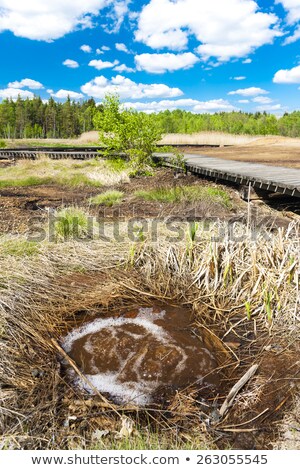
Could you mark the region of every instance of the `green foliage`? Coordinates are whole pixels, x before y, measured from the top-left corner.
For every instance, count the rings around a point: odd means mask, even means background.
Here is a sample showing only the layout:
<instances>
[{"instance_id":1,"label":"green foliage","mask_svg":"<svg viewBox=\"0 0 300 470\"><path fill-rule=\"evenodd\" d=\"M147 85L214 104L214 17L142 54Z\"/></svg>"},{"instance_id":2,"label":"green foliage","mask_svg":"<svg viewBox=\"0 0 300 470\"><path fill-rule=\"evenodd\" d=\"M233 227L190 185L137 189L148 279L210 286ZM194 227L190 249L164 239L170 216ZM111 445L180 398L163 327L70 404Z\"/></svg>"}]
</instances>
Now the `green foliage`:
<instances>
[{"instance_id":1,"label":"green foliage","mask_svg":"<svg viewBox=\"0 0 300 470\"><path fill-rule=\"evenodd\" d=\"M227 192L221 189L211 187L193 186L179 186L168 188L163 187L156 189L147 191L141 190L135 192L135 196L148 201L155 201L165 203L178 203L189 202L191 203L203 200L215 203L219 203L225 207L230 208L231 204L230 198Z\"/></svg>"},{"instance_id":2,"label":"green foliage","mask_svg":"<svg viewBox=\"0 0 300 470\"><path fill-rule=\"evenodd\" d=\"M6 142L4 140L0 140L0 148L5 148L6 146Z\"/></svg>"},{"instance_id":3,"label":"green foliage","mask_svg":"<svg viewBox=\"0 0 300 470\"><path fill-rule=\"evenodd\" d=\"M113 206L115 204L119 204L121 201L124 195L124 193L116 190L110 190L112 191L107 191L103 193L89 199L89 202L94 205L99 205L103 204L109 207Z\"/></svg>"},{"instance_id":4,"label":"green foliage","mask_svg":"<svg viewBox=\"0 0 300 470\"><path fill-rule=\"evenodd\" d=\"M74 207L69 207L61 210L57 212L55 216L54 227L54 234L57 239L62 239L67 240L71 238L81 238L87 235L89 230L89 219L88 215L81 209Z\"/></svg>"},{"instance_id":5,"label":"green foliage","mask_svg":"<svg viewBox=\"0 0 300 470\"><path fill-rule=\"evenodd\" d=\"M107 94L103 102L103 109L96 114L94 119L95 127L99 130L100 142L106 147L106 154L110 156L114 153L118 155L124 154L128 157L132 167L136 171L143 170L145 166L152 164L152 154L155 150L157 141L160 140L161 136L155 117L144 113L140 113L132 109L123 109L120 102L118 95L112 94Z\"/></svg>"}]
</instances>

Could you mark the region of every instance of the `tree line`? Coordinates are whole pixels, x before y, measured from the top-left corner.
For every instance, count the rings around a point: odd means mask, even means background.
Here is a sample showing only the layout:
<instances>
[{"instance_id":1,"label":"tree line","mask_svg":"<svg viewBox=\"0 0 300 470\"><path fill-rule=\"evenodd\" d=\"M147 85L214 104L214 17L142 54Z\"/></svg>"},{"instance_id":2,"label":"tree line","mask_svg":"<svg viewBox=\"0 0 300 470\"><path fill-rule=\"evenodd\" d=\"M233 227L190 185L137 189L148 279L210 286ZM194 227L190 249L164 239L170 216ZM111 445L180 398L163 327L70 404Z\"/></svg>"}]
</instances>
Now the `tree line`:
<instances>
[{"instance_id":1,"label":"tree line","mask_svg":"<svg viewBox=\"0 0 300 470\"><path fill-rule=\"evenodd\" d=\"M78 102L73 101L69 98L63 103L57 102L52 98L44 102L39 96L32 99L24 99L20 97L15 101L7 98L0 103L0 138L9 139L32 138L70 138L78 136L84 132L94 130L98 128L99 117L103 111L103 105L96 105L94 99ZM195 114L188 111L178 109L173 111L167 110L153 114L147 119L152 121L161 133L191 133L205 131L217 131L235 134L264 135L280 135L292 137L300 137L300 111L295 111L291 113L286 113L280 118L265 112L248 113L242 112L223 112L212 114Z\"/></svg>"},{"instance_id":2,"label":"tree line","mask_svg":"<svg viewBox=\"0 0 300 470\"><path fill-rule=\"evenodd\" d=\"M23 99L19 97L16 101L9 99L4 99L0 105L0 137L8 139L41 138L69 138L77 136L87 131L94 130L94 118L97 108L94 99L90 99L79 103L74 101L69 98L63 103L57 102L52 98L44 102L39 96L32 99Z\"/></svg>"}]
</instances>

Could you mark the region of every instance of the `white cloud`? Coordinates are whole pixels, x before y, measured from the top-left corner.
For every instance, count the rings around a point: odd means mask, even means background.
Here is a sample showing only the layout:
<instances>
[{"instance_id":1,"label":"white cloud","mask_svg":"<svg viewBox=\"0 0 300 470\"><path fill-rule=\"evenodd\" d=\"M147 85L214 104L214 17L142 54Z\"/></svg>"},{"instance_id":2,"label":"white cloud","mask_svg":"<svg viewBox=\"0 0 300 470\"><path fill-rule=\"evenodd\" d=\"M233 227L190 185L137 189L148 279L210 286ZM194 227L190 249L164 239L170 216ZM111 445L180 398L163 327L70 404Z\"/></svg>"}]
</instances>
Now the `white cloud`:
<instances>
[{"instance_id":1,"label":"white cloud","mask_svg":"<svg viewBox=\"0 0 300 470\"><path fill-rule=\"evenodd\" d=\"M116 60L113 62L107 61L103 61L99 59L100 60L91 60L88 65L97 69L97 70L101 70L107 68L112 68L119 64L119 62L120 61Z\"/></svg>"},{"instance_id":2,"label":"white cloud","mask_svg":"<svg viewBox=\"0 0 300 470\"><path fill-rule=\"evenodd\" d=\"M110 51L110 47L103 45L105 46L103 46L100 48L104 51Z\"/></svg>"},{"instance_id":3,"label":"white cloud","mask_svg":"<svg viewBox=\"0 0 300 470\"><path fill-rule=\"evenodd\" d=\"M71 59L67 59L63 62L63 66L64 65L69 68L77 68L79 67L79 63L76 61Z\"/></svg>"},{"instance_id":4,"label":"white cloud","mask_svg":"<svg viewBox=\"0 0 300 470\"><path fill-rule=\"evenodd\" d=\"M265 96L260 96L253 98L253 100L252 101L256 103L265 104L269 104L273 102L274 101L270 98Z\"/></svg>"},{"instance_id":5,"label":"white cloud","mask_svg":"<svg viewBox=\"0 0 300 470\"><path fill-rule=\"evenodd\" d=\"M115 46L118 51L123 51L121 52L129 53L129 51L127 47L124 43L116 43Z\"/></svg>"},{"instance_id":6,"label":"white cloud","mask_svg":"<svg viewBox=\"0 0 300 470\"><path fill-rule=\"evenodd\" d=\"M122 64L117 66L112 69L121 73L125 72L130 73L136 72L134 71L136 70L132 68L125 65L126 64Z\"/></svg>"},{"instance_id":7,"label":"white cloud","mask_svg":"<svg viewBox=\"0 0 300 470\"><path fill-rule=\"evenodd\" d=\"M118 0L113 3L114 6L110 14L107 15L107 20L112 20L108 23L112 22L112 26L111 24L107 24L103 26L105 31L108 33L116 33L118 32L123 21L128 12L129 12L128 5L131 1L132 0Z\"/></svg>"},{"instance_id":8,"label":"white cloud","mask_svg":"<svg viewBox=\"0 0 300 470\"><path fill-rule=\"evenodd\" d=\"M281 108L283 107L279 104L274 104L276 105L270 105L258 106L256 107L257 111L262 111L260 112L267 111L275 111L283 109Z\"/></svg>"},{"instance_id":9,"label":"white cloud","mask_svg":"<svg viewBox=\"0 0 300 470\"><path fill-rule=\"evenodd\" d=\"M0 0L0 31L10 30L17 36L35 40L39 40L50 41L59 38L72 31L79 28L93 27L92 19L94 15L98 15L99 11L106 6L111 6L115 9L113 0L53 0L49 1L45 0Z\"/></svg>"},{"instance_id":10,"label":"white cloud","mask_svg":"<svg viewBox=\"0 0 300 470\"><path fill-rule=\"evenodd\" d=\"M195 35L200 44L197 50L205 61L214 56L221 62L227 61L234 57L244 57L260 46L272 43L275 37L281 35L277 28L278 18L274 13L265 13L259 10L258 4L252 0L196 0L151 0L142 10L138 23L138 29L136 33L136 40L144 43L154 49L167 47L172 50L184 50L187 46L190 35Z\"/></svg>"},{"instance_id":11,"label":"white cloud","mask_svg":"<svg viewBox=\"0 0 300 470\"><path fill-rule=\"evenodd\" d=\"M252 59L249 58L242 61L243 64L248 64L252 63Z\"/></svg>"},{"instance_id":12,"label":"white cloud","mask_svg":"<svg viewBox=\"0 0 300 470\"><path fill-rule=\"evenodd\" d=\"M55 92L51 89L47 89L47 91L46 89L47 93L52 94Z\"/></svg>"},{"instance_id":13,"label":"white cloud","mask_svg":"<svg viewBox=\"0 0 300 470\"><path fill-rule=\"evenodd\" d=\"M287 19L290 24L297 23L295 22L300 21L300 4L298 0L275 0L275 3L281 3L285 9L288 13L288 15Z\"/></svg>"},{"instance_id":14,"label":"white cloud","mask_svg":"<svg viewBox=\"0 0 300 470\"><path fill-rule=\"evenodd\" d=\"M96 54L99 55L104 54L104 51L98 48L96 50Z\"/></svg>"},{"instance_id":15,"label":"white cloud","mask_svg":"<svg viewBox=\"0 0 300 470\"><path fill-rule=\"evenodd\" d=\"M274 76L273 81L274 83L283 84L296 84L300 83L300 65L289 70L287 69L278 70Z\"/></svg>"},{"instance_id":16,"label":"white cloud","mask_svg":"<svg viewBox=\"0 0 300 470\"><path fill-rule=\"evenodd\" d=\"M22 88L26 87L32 89L40 89L44 88L43 84L37 81L30 79L26 78L19 81L15 81L8 84L8 88Z\"/></svg>"},{"instance_id":17,"label":"white cloud","mask_svg":"<svg viewBox=\"0 0 300 470\"><path fill-rule=\"evenodd\" d=\"M177 100L168 100L154 101L146 103L142 102L127 102L123 105L128 108L133 108L139 111L150 113L162 111L167 110L186 109L191 111L195 113L211 113L219 111L232 111L234 108L228 101L221 99L212 100L204 102L202 101L191 99L181 99Z\"/></svg>"},{"instance_id":18,"label":"white cloud","mask_svg":"<svg viewBox=\"0 0 300 470\"><path fill-rule=\"evenodd\" d=\"M300 39L300 25L294 32L292 36L287 37L283 43L283 45L287 45L291 44L295 42L299 39Z\"/></svg>"},{"instance_id":19,"label":"white cloud","mask_svg":"<svg viewBox=\"0 0 300 470\"><path fill-rule=\"evenodd\" d=\"M238 77L233 77L232 79L237 81L241 81L246 79L246 77L244 76L236 76Z\"/></svg>"},{"instance_id":20,"label":"white cloud","mask_svg":"<svg viewBox=\"0 0 300 470\"><path fill-rule=\"evenodd\" d=\"M245 99L240 99L242 100L238 100L238 103L244 104L248 104L249 102L249 100Z\"/></svg>"},{"instance_id":21,"label":"white cloud","mask_svg":"<svg viewBox=\"0 0 300 470\"><path fill-rule=\"evenodd\" d=\"M30 91L25 90L16 88L9 88L11 87L4 89L0 89L0 98L4 99L8 99L17 100L19 96L23 99L29 98L30 99L34 98L34 94Z\"/></svg>"},{"instance_id":22,"label":"white cloud","mask_svg":"<svg viewBox=\"0 0 300 470\"><path fill-rule=\"evenodd\" d=\"M263 89L256 87L250 87L248 88L235 90L228 93L228 95L235 95L248 96L252 96L259 95L268 94L269 92Z\"/></svg>"},{"instance_id":23,"label":"white cloud","mask_svg":"<svg viewBox=\"0 0 300 470\"><path fill-rule=\"evenodd\" d=\"M53 97L61 99L65 99L69 97L72 99L80 99L84 97L83 94L72 91L62 89L57 92L52 94Z\"/></svg>"},{"instance_id":24,"label":"white cloud","mask_svg":"<svg viewBox=\"0 0 300 470\"><path fill-rule=\"evenodd\" d=\"M164 84L149 84L137 83L121 75L117 75L110 80L103 76L99 76L82 86L81 91L87 95L97 98L103 98L108 93L118 93L121 99L131 99L173 97L181 96L184 93L178 88L172 88Z\"/></svg>"},{"instance_id":25,"label":"white cloud","mask_svg":"<svg viewBox=\"0 0 300 470\"><path fill-rule=\"evenodd\" d=\"M82 51L86 53L91 53L92 51L92 50L91 46L85 44L81 46L80 49Z\"/></svg>"},{"instance_id":26,"label":"white cloud","mask_svg":"<svg viewBox=\"0 0 300 470\"><path fill-rule=\"evenodd\" d=\"M143 70L152 73L163 73L167 71L171 71L170 72L181 69L186 69L190 68L200 60L194 53L188 52L189 53L175 54L171 53L155 54L143 53L145 54L137 55L135 56L135 60L138 70Z\"/></svg>"}]
</instances>

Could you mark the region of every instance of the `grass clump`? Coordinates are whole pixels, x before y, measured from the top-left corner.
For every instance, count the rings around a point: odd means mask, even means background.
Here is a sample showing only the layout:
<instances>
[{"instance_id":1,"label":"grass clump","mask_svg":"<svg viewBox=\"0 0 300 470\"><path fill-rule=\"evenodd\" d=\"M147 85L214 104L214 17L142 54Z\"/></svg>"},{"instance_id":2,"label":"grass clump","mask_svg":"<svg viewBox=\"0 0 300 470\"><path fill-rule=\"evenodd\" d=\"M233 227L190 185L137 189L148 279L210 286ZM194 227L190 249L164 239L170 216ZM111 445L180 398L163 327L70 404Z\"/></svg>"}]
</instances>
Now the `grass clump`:
<instances>
[{"instance_id":1,"label":"grass clump","mask_svg":"<svg viewBox=\"0 0 300 470\"><path fill-rule=\"evenodd\" d=\"M0 245L0 254L5 256L26 257L33 256L39 253L39 248L37 243L32 241L13 239L3 241Z\"/></svg>"},{"instance_id":2,"label":"grass clump","mask_svg":"<svg viewBox=\"0 0 300 470\"><path fill-rule=\"evenodd\" d=\"M124 193L120 191L114 190L110 190L112 191L107 191L94 197L90 198L89 202L94 205L101 205L101 204L105 205L109 207L113 206L115 204L119 204L121 201L124 195Z\"/></svg>"},{"instance_id":3,"label":"grass clump","mask_svg":"<svg viewBox=\"0 0 300 470\"><path fill-rule=\"evenodd\" d=\"M73 239L80 239L88 235L90 228L89 218L88 214L79 208L73 207L69 207L59 210L55 215L53 226L54 235L56 239L60 240L61 239L67 240L72 238Z\"/></svg>"},{"instance_id":4,"label":"grass clump","mask_svg":"<svg viewBox=\"0 0 300 470\"><path fill-rule=\"evenodd\" d=\"M224 190L212 187L192 186L178 186L169 188L163 187L147 191L141 190L135 192L136 197L149 201L155 201L165 203L184 203L188 202L193 203L204 200L205 201L220 204L227 208L231 207L230 195Z\"/></svg>"}]
</instances>

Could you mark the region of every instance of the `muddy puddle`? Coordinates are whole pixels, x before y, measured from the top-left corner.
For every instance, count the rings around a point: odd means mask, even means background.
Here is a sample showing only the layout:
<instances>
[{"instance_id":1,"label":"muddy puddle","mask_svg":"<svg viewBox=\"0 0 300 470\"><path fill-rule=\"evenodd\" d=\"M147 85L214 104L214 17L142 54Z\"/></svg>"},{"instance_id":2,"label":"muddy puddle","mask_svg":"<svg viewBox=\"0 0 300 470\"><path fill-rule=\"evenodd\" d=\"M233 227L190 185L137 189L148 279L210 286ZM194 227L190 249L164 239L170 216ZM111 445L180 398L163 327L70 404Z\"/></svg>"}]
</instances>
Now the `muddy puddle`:
<instances>
[{"instance_id":1,"label":"muddy puddle","mask_svg":"<svg viewBox=\"0 0 300 470\"><path fill-rule=\"evenodd\" d=\"M218 363L213 347L207 346L212 343L205 337L206 333L193 332L191 325L191 311L182 308L153 306L153 308L138 308L122 315L95 319L73 330L64 338L62 345L65 350L74 361L93 386L119 404L134 404L142 406L159 401L159 397L174 395L176 390L181 390L190 385L196 386L200 393L214 390L219 385L219 378L216 370ZM68 373L75 385L92 393L92 389L69 368Z\"/></svg>"}]
</instances>

